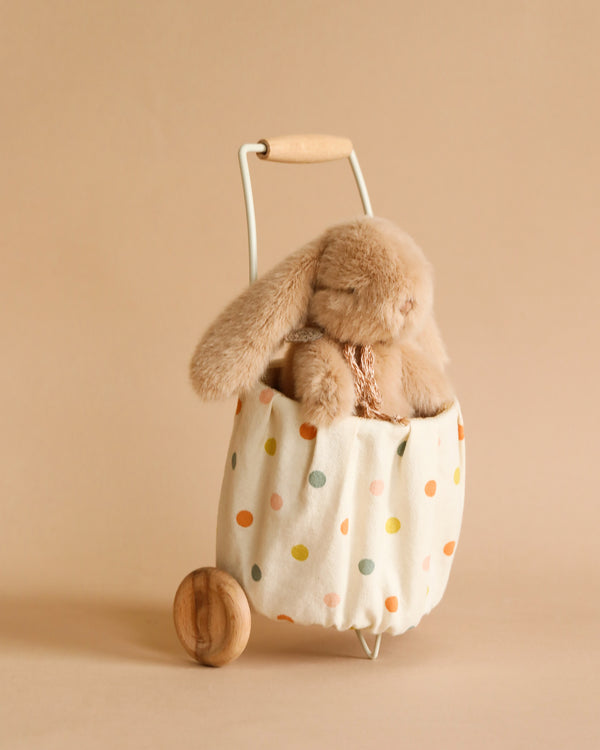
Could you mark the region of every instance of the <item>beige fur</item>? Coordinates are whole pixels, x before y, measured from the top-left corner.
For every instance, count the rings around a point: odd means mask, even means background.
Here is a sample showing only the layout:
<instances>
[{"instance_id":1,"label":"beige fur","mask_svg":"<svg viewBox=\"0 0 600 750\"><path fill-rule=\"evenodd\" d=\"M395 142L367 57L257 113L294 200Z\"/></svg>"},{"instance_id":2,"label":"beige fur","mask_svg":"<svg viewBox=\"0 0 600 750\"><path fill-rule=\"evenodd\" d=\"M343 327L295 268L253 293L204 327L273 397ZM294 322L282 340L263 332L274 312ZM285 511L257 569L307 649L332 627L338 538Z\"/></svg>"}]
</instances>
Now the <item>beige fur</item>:
<instances>
[{"instance_id":1,"label":"beige fur","mask_svg":"<svg viewBox=\"0 0 600 750\"><path fill-rule=\"evenodd\" d=\"M339 345L325 336L315 342L292 345L284 362L282 376L282 388L284 393L301 401L306 421L316 425L329 423L339 415L352 414L354 407L354 386L351 372L342 355Z\"/></svg>"},{"instance_id":2,"label":"beige fur","mask_svg":"<svg viewBox=\"0 0 600 750\"><path fill-rule=\"evenodd\" d=\"M385 219L363 217L328 229L324 234L276 266L229 305L199 342L191 362L191 379L198 394L205 399L225 397L246 391L263 375L273 354L288 333L306 324L322 328L323 336L315 341L291 345L285 359L281 381L282 391L302 402L305 420L319 426L328 424L336 418L354 413L354 390L351 372L343 357L340 343L373 346L376 380L383 399L382 411L392 416L431 416L442 410L454 397L444 373L447 356L434 318L432 270L419 247L407 234Z\"/></svg>"}]
</instances>

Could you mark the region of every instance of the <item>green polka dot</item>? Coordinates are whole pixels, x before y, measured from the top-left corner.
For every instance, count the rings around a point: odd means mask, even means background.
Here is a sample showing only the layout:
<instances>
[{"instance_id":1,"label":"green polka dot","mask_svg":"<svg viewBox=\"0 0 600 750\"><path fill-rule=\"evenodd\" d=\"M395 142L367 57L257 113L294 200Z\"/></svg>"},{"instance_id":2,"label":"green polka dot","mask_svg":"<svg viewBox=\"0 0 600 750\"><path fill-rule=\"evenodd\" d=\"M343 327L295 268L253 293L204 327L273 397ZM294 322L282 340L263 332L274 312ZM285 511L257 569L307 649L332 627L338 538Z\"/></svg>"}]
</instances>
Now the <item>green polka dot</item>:
<instances>
[{"instance_id":1,"label":"green polka dot","mask_svg":"<svg viewBox=\"0 0 600 750\"><path fill-rule=\"evenodd\" d=\"M309 473L309 481L310 485L316 488L320 488L324 486L326 482L326 477L323 471L315 470Z\"/></svg>"},{"instance_id":2,"label":"green polka dot","mask_svg":"<svg viewBox=\"0 0 600 750\"><path fill-rule=\"evenodd\" d=\"M293 547L292 546L291 553L294 558L299 561L304 561L309 557L309 552L305 545L300 544Z\"/></svg>"},{"instance_id":3,"label":"green polka dot","mask_svg":"<svg viewBox=\"0 0 600 750\"><path fill-rule=\"evenodd\" d=\"M234 452L232 455L231 460L231 465L233 470L235 470L237 462L237 453Z\"/></svg>"},{"instance_id":4,"label":"green polka dot","mask_svg":"<svg viewBox=\"0 0 600 750\"><path fill-rule=\"evenodd\" d=\"M254 564L251 570L251 575L253 580L258 582L259 581L260 581L262 577L262 573L260 567L256 564Z\"/></svg>"},{"instance_id":5,"label":"green polka dot","mask_svg":"<svg viewBox=\"0 0 600 750\"><path fill-rule=\"evenodd\" d=\"M276 451L276 447L277 447L275 438L268 438L264 445L264 448L268 455L272 456L274 455Z\"/></svg>"},{"instance_id":6,"label":"green polka dot","mask_svg":"<svg viewBox=\"0 0 600 750\"><path fill-rule=\"evenodd\" d=\"M407 443L406 439L405 441L401 442L399 446L398 447L397 452L399 456L403 456L406 448Z\"/></svg>"},{"instance_id":7,"label":"green polka dot","mask_svg":"<svg viewBox=\"0 0 600 750\"><path fill-rule=\"evenodd\" d=\"M358 564L359 571L364 575L370 575L373 571L375 567L374 562L370 559L365 559L361 560Z\"/></svg>"}]
</instances>

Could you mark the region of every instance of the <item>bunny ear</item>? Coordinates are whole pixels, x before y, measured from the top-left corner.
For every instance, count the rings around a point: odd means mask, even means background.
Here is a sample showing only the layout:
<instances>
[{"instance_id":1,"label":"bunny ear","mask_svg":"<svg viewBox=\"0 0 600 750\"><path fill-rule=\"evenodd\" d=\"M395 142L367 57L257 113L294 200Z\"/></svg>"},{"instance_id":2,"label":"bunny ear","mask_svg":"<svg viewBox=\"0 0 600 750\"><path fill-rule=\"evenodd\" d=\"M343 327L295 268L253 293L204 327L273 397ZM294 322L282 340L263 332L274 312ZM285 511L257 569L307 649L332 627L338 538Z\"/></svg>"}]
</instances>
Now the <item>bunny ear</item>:
<instances>
[{"instance_id":1,"label":"bunny ear","mask_svg":"<svg viewBox=\"0 0 600 750\"><path fill-rule=\"evenodd\" d=\"M253 284L226 308L208 330L197 346L191 362L190 371L192 383L199 396L205 400L224 398L246 391L253 386L267 368L270 358L288 332L299 326L305 318L322 244L320 240L315 240L287 258Z\"/></svg>"}]
</instances>

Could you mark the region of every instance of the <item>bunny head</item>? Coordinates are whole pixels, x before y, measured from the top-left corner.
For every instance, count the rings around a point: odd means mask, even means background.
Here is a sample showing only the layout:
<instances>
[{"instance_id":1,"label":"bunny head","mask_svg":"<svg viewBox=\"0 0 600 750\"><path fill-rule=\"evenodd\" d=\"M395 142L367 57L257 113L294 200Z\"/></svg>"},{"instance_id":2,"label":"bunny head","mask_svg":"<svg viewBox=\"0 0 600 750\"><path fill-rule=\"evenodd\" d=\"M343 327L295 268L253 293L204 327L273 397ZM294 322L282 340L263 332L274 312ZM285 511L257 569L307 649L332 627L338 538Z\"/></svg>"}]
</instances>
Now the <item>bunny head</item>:
<instances>
[{"instance_id":1,"label":"bunny head","mask_svg":"<svg viewBox=\"0 0 600 750\"><path fill-rule=\"evenodd\" d=\"M265 371L274 353L289 333L307 323L318 326L333 339L360 345L416 338L442 362L446 357L432 314L433 288L431 268L420 249L410 237L389 221L377 218L362 217L331 228L283 261L253 284L227 307L208 330L196 348L191 364L191 380L196 391L204 399L223 398L249 390Z\"/></svg>"},{"instance_id":2,"label":"bunny head","mask_svg":"<svg viewBox=\"0 0 600 750\"><path fill-rule=\"evenodd\" d=\"M321 252L314 284L314 294L309 302L308 313L310 321L341 342L363 345L408 338L418 333L432 313L433 297L432 269L420 249L408 235L388 220L366 217L328 229L321 239Z\"/></svg>"}]
</instances>

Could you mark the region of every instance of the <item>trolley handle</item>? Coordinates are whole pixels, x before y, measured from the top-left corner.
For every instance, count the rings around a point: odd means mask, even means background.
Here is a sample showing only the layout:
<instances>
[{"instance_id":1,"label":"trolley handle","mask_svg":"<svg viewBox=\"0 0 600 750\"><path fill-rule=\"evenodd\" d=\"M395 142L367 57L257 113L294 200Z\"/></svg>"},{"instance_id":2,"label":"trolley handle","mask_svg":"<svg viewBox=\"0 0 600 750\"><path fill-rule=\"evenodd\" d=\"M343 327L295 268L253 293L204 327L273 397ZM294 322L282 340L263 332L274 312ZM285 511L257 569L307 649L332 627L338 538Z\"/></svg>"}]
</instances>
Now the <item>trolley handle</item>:
<instances>
[{"instance_id":1,"label":"trolley handle","mask_svg":"<svg viewBox=\"0 0 600 750\"><path fill-rule=\"evenodd\" d=\"M366 216L373 216L370 200L364 179L352 143L349 139L337 136L308 134L310 135L300 135L280 136L261 140L256 143L246 143L241 146L238 153L245 199L249 247L249 272L250 284L257 278L257 257L256 222L248 159L248 153L256 153L259 158L268 161L291 163L314 163L348 158L359 192Z\"/></svg>"},{"instance_id":2,"label":"trolley handle","mask_svg":"<svg viewBox=\"0 0 600 750\"><path fill-rule=\"evenodd\" d=\"M305 134L303 135L289 135L262 139L257 142L266 146L266 152L257 154L259 158L269 161L289 163L313 163L330 161L349 157L353 150L352 140L344 137L318 134Z\"/></svg>"}]
</instances>

